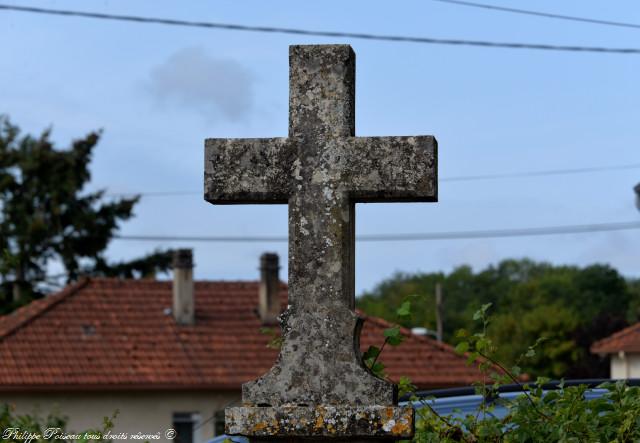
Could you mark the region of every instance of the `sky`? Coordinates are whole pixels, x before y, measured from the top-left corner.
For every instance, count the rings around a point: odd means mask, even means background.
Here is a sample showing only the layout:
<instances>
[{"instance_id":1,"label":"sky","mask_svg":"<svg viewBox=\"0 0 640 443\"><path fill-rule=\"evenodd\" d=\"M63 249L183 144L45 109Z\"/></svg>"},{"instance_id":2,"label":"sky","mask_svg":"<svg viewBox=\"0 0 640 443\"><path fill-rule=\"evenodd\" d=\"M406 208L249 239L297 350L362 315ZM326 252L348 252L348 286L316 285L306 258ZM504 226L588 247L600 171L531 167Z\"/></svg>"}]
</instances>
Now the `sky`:
<instances>
[{"instance_id":1,"label":"sky","mask_svg":"<svg viewBox=\"0 0 640 443\"><path fill-rule=\"evenodd\" d=\"M468 47L258 33L119 22L32 14L0 10L0 113L5 113L27 133L38 133L49 126L59 147L68 147L71 140L101 128L105 132L93 155L90 190L107 189L110 194L176 191L191 191L187 195L143 196L132 220L122 223L120 235L235 236L287 236L287 207L282 205L213 206L202 199L204 138L271 137L287 135L288 109L288 45L349 43L357 54L356 134L362 136L435 135L439 143L439 177L447 177L640 164L639 54L611 54ZM366 1L135 1L11 1L14 5L236 24L427 37L566 45L640 48L640 30L550 19L468 7L429 0L392 2ZM420 233L640 221L632 189L640 180L640 168L589 173L470 181L440 181L438 203L357 204L357 234ZM508 258L524 258L569 265L610 264L626 276L639 277L640 230L530 237L400 242L358 242L356 250L356 293L361 294L397 272L446 272L465 264L479 270ZM229 243L113 241L106 252L110 260L132 259L153 250L172 247L193 247L196 279L257 279L259 255L267 250L280 254L283 279L286 275L286 242ZM640 23L640 3L630 0L613 2L540 0L534 3L491 0L492 4L607 20Z\"/></svg>"}]
</instances>

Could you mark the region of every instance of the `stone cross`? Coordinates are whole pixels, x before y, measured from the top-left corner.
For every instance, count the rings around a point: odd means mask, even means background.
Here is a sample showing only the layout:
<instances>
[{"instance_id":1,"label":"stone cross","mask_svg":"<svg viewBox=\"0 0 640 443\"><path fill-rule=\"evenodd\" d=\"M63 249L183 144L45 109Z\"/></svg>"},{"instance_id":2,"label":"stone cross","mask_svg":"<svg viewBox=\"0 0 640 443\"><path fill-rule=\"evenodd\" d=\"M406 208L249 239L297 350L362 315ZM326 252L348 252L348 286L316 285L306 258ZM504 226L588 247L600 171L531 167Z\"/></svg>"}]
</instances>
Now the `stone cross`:
<instances>
[{"instance_id":1,"label":"stone cross","mask_svg":"<svg viewBox=\"0 0 640 443\"><path fill-rule=\"evenodd\" d=\"M285 138L251 139L207 139L205 143L205 200L217 204L237 204L244 203L289 204L289 306L281 318L284 342L277 361L268 373L242 387L243 408L227 409L227 432L257 437L318 436L406 437L413 431L412 409L397 408L397 390L394 385L373 375L363 364L359 348L361 321L354 311L355 202L432 202L437 200L437 141L431 136L383 137L355 137L355 54L349 45L290 46L289 136Z\"/></svg>"}]
</instances>

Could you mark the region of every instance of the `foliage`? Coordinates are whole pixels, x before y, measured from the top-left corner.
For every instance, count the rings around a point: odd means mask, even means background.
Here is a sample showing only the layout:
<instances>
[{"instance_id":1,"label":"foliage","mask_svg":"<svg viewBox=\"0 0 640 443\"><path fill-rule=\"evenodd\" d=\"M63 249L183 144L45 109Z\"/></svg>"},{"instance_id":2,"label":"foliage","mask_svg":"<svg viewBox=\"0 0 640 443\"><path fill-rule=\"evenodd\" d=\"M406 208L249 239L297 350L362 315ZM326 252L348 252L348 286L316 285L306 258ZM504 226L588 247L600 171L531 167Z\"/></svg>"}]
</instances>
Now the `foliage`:
<instances>
[{"instance_id":1,"label":"foliage","mask_svg":"<svg viewBox=\"0 0 640 443\"><path fill-rule=\"evenodd\" d=\"M403 342L405 338L400 329L400 325L393 325L383 331L384 341L380 347L371 345L362 356L365 366L375 375L381 378L387 378L384 371L385 367L381 361L378 361L379 357L387 345L394 347L399 345ZM414 296L410 296L405 299L395 313L397 318L406 320L410 320L412 315L411 304ZM411 385L407 377L400 380L401 389L407 391Z\"/></svg>"},{"instance_id":2,"label":"foliage","mask_svg":"<svg viewBox=\"0 0 640 443\"><path fill-rule=\"evenodd\" d=\"M112 263L107 263L102 256L99 256L93 268L85 272L90 275L128 279L137 278L152 278L159 272L167 272L171 265L173 257L173 250L166 250L162 251L158 250L143 257L127 261Z\"/></svg>"},{"instance_id":3,"label":"foliage","mask_svg":"<svg viewBox=\"0 0 640 443\"><path fill-rule=\"evenodd\" d=\"M103 254L120 223L132 217L138 197L117 199L107 202L103 191L88 192L84 190L90 179L89 165L93 150L100 138L100 132L93 132L73 142L68 150L55 149L48 129L38 137L27 135L21 136L18 127L12 124L7 117L0 115L0 253L0 314L5 313L67 282L75 280L82 275L100 275L130 277L134 275L148 275L154 272L167 270L170 263L169 252L156 252L147 257L126 263L108 264ZM61 275L51 275L50 268L53 263L61 264L65 270Z\"/></svg>"},{"instance_id":4,"label":"foliage","mask_svg":"<svg viewBox=\"0 0 640 443\"><path fill-rule=\"evenodd\" d=\"M483 404L477 414L471 414L464 417L443 417L427 407L418 409L418 419L415 441L420 443L487 442L526 442L535 443L558 442L619 442L634 442L640 440L640 388L626 386L624 382L604 383L598 387L608 390L602 397L585 399L587 387L583 385L562 388L556 391L546 392L542 389L543 379L527 387L527 395L523 395L506 404L509 413L503 419L490 415L496 404Z\"/></svg>"},{"instance_id":5,"label":"foliage","mask_svg":"<svg viewBox=\"0 0 640 443\"><path fill-rule=\"evenodd\" d=\"M266 346L271 349L279 350L282 347L283 339L280 334L279 328L267 327L262 327L259 331L260 333L269 337L269 340Z\"/></svg>"},{"instance_id":6,"label":"foliage","mask_svg":"<svg viewBox=\"0 0 640 443\"><path fill-rule=\"evenodd\" d=\"M423 406L417 409L417 420L415 442L426 443L442 442L446 443L461 442L473 443L512 442L544 443L549 442L631 442L640 440L640 388L626 386L624 382L604 383L598 387L607 391L602 397L586 398L587 387L583 385L566 387L562 383L559 390L546 391L542 388L548 379L541 377L531 384L521 384L518 378L521 372L520 366L515 365L508 369L496 359L498 349L487 332L490 320L486 314L491 304L485 304L472 316L477 322L479 332L473 333L462 331L458 334L462 339L456 347L457 351L467 356L468 364L476 364L485 376L482 382L476 383L476 391L483 399L475 414L441 416L433 409L429 399L419 399L415 394L411 396L413 403ZM500 386L507 383L520 384L524 393L509 402L495 395ZM536 357L543 340L539 340L518 358L518 363ZM492 414L497 405L503 405L507 410L506 416L500 418ZM399 388L414 392L408 380L404 379Z\"/></svg>"},{"instance_id":7,"label":"foliage","mask_svg":"<svg viewBox=\"0 0 640 443\"><path fill-rule=\"evenodd\" d=\"M104 417L101 428L89 429L80 432L67 430L67 418L55 413L49 413L45 419L41 418L37 412L21 415L16 414L12 405L6 404L0 404L0 437L3 443L78 443L100 442L109 443L113 442L108 437L114 426L113 422L118 414L118 410L110 417Z\"/></svg>"},{"instance_id":8,"label":"foliage","mask_svg":"<svg viewBox=\"0 0 640 443\"><path fill-rule=\"evenodd\" d=\"M469 319L483 304L492 303L495 310L490 329L498 350L498 358L508 364L514 364L518 357L528 349L526 343L535 342L538 337L546 337L537 356L523 363L523 370L534 377L542 374L554 377L588 378L605 377L608 373L607 361L591 354L589 350L592 343L619 330L640 317L640 282L627 281L609 266L595 265L582 268L571 266L555 266L524 259L520 260L507 260L476 273L468 266L459 267L449 274L397 274L358 299L358 307L370 315L380 317L407 327L422 326L435 330L435 283L442 284L444 297L444 340L452 343L457 330L464 328L477 332L478 325L469 324ZM422 295L412 300L414 314L412 318L402 317L387 306L399 306L406 297L413 294Z\"/></svg>"},{"instance_id":9,"label":"foliage","mask_svg":"<svg viewBox=\"0 0 640 443\"><path fill-rule=\"evenodd\" d=\"M407 396L416 407L416 433L413 441L419 443L536 443L559 442L565 443L600 442L622 443L640 441L640 387L627 387L624 382L604 383L597 387L606 391L603 396L586 398L588 387L584 385L564 387L564 382L560 383L559 389L550 391L543 389L550 378L539 377L532 383L526 383L522 368L534 361L544 361L546 352L563 343L551 338L539 338L515 358L512 365L502 364L499 358L501 352L490 332L498 316L491 317L487 315L493 304L487 302L472 314L473 324L471 330L460 329L457 333L456 352L465 356L469 365L476 365L483 376L475 385L476 392L482 399L475 413L463 416L459 414L441 415L432 406L431 398L421 398L416 395L416 388L408 377L401 377L398 384L400 396ZM399 325L393 325L383 331L384 340L381 346L370 346L362 356L366 367L378 377L385 378L384 366L379 359L386 346L399 346L404 338ZM420 306L420 297L411 295L404 298L392 315L401 322L412 321L416 306ZM508 400L499 397L499 388L506 384L518 384L523 394ZM279 348L283 342L275 329L263 328L261 332L271 337L270 347ZM497 406L504 406L507 416L500 417L493 414ZM557 320L552 320L552 325L558 328ZM553 318L552 310L546 313Z\"/></svg>"}]
</instances>

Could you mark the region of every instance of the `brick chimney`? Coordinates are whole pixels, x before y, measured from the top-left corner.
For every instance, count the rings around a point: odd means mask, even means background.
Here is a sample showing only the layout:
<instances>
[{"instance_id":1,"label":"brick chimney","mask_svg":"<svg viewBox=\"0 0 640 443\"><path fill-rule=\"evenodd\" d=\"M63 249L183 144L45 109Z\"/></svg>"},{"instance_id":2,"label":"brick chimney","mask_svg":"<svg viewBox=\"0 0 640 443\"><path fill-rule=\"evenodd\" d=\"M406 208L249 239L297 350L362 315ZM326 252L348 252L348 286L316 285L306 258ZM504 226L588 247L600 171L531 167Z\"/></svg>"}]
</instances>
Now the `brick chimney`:
<instances>
[{"instance_id":1,"label":"brick chimney","mask_svg":"<svg viewBox=\"0 0 640 443\"><path fill-rule=\"evenodd\" d=\"M260 272L261 276L259 292L259 301L258 312L263 324L267 325L278 324L277 318L280 313L280 298L279 289L280 285L279 276L279 256L275 253L263 253L260 258Z\"/></svg>"},{"instance_id":2,"label":"brick chimney","mask_svg":"<svg viewBox=\"0 0 640 443\"><path fill-rule=\"evenodd\" d=\"M181 325L193 325L195 321L194 292L193 269L193 254L191 249L178 249L173 252L173 314L176 322Z\"/></svg>"}]
</instances>

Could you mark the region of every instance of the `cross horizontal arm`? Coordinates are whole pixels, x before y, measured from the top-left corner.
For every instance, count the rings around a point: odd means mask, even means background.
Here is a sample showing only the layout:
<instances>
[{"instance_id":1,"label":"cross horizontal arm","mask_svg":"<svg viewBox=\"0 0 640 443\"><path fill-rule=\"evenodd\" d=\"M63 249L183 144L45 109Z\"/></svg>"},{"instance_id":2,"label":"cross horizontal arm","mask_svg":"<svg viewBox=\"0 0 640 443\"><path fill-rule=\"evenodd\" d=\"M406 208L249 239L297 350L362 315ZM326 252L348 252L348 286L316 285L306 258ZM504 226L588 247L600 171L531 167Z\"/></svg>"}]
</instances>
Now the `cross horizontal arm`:
<instances>
[{"instance_id":1,"label":"cross horizontal arm","mask_svg":"<svg viewBox=\"0 0 640 443\"><path fill-rule=\"evenodd\" d=\"M345 184L352 199L357 202L406 202L437 201L437 140L431 136L417 136L399 137L356 137L346 139L346 154Z\"/></svg>"},{"instance_id":2,"label":"cross horizontal arm","mask_svg":"<svg viewBox=\"0 0 640 443\"><path fill-rule=\"evenodd\" d=\"M205 199L212 203L224 204L273 203L286 203L288 199L291 180L290 171L295 155L295 151L288 142L286 138L266 138L264 139L206 139L205 144Z\"/></svg>"}]
</instances>

